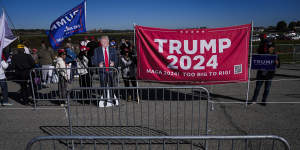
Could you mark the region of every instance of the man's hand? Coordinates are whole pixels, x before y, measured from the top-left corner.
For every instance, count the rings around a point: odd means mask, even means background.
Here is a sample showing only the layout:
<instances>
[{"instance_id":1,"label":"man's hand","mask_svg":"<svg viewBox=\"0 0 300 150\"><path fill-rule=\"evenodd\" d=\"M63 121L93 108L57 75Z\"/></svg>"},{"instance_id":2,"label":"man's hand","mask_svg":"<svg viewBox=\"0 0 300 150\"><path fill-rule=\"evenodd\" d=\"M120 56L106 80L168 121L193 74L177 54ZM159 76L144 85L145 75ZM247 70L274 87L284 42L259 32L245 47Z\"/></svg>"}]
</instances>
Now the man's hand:
<instances>
[{"instance_id":1,"label":"man's hand","mask_svg":"<svg viewBox=\"0 0 300 150\"><path fill-rule=\"evenodd\" d=\"M110 61L110 67L114 67L114 62L112 61Z\"/></svg>"},{"instance_id":2,"label":"man's hand","mask_svg":"<svg viewBox=\"0 0 300 150\"><path fill-rule=\"evenodd\" d=\"M100 68L103 68L104 67L103 62L100 62L99 65Z\"/></svg>"}]
</instances>

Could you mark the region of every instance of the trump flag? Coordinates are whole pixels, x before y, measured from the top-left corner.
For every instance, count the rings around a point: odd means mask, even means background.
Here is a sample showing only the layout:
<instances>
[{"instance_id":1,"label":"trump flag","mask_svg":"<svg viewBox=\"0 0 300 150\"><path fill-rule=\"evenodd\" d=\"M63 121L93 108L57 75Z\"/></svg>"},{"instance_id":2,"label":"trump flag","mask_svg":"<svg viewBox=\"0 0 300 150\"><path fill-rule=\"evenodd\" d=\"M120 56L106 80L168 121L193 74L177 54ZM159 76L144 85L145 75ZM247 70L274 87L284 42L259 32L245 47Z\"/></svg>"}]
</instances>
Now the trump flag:
<instances>
[{"instance_id":1,"label":"trump flag","mask_svg":"<svg viewBox=\"0 0 300 150\"><path fill-rule=\"evenodd\" d=\"M276 69L276 65L277 55L267 54L255 54L257 55L252 55L251 69L260 70L265 70L274 71Z\"/></svg>"},{"instance_id":2,"label":"trump flag","mask_svg":"<svg viewBox=\"0 0 300 150\"><path fill-rule=\"evenodd\" d=\"M168 82L190 82L205 83L209 82L218 83L225 81L236 82L248 80L248 56L249 42L251 30L251 24L230 27L209 29L165 29L139 26L135 26L137 41L136 40L138 58L137 67L137 78L141 80L159 81Z\"/></svg>"},{"instance_id":3,"label":"trump flag","mask_svg":"<svg viewBox=\"0 0 300 150\"><path fill-rule=\"evenodd\" d=\"M47 33L51 46L55 49L57 49L63 41L66 38L74 34L86 32L85 19L86 11L85 10L86 5L86 1L85 1L80 4L72 9L68 11L63 15L58 18L51 24L50 29Z\"/></svg>"}]
</instances>

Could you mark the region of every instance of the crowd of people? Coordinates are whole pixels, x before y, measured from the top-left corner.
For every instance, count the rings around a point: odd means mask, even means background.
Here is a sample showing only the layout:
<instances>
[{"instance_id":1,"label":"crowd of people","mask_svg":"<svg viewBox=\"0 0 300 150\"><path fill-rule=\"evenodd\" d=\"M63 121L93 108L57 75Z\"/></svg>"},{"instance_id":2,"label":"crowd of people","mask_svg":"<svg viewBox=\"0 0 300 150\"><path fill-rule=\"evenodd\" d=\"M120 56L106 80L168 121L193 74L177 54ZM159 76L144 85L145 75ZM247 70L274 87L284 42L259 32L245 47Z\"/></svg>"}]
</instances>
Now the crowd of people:
<instances>
[{"instance_id":1,"label":"crowd of people","mask_svg":"<svg viewBox=\"0 0 300 150\"><path fill-rule=\"evenodd\" d=\"M128 87L131 81L132 86L136 86L135 76L136 66L136 59L134 56L133 47L129 40L121 39L120 43L118 43L114 40L110 40L108 36L102 36L98 38L85 36L84 39L77 44L73 43L72 39L68 38L64 46L57 50L53 50L51 47L47 46L46 42L42 41L39 48L30 48L30 44L27 40L17 45L17 49L13 49L12 51L4 51L2 58L0 69L0 85L2 89L2 94L3 98L1 102L4 106L13 105L8 99L8 86L7 86L5 70L8 69L14 71L14 79L19 83L21 88L20 93L20 103L25 105L30 103L29 97L32 89L38 88L37 87L31 88L32 85L40 84L41 86L46 87L51 83L58 83L58 96L65 99L67 95L67 87L69 83L78 77L80 87L91 87L93 83L92 78L94 73L98 75L101 87L109 86L110 87L115 86L113 81L115 77L110 69L120 69L124 81L124 85ZM30 74L33 68L39 68L41 76L37 77L37 74L33 75L33 81L30 80ZM114 95L113 91L107 93L107 91L100 91L100 95L108 97L113 97ZM90 97L91 95L90 90L83 90L83 97ZM133 98L133 92L129 92L127 99L130 100ZM97 71L90 69L93 68L98 68ZM30 84L32 82L35 84Z\"/></svg>"},{"instance_id":2,"label":"crowd of people","mask_svg":"<svg viewBox=\"0 0 300 150\"><path fill-rule=\"evenodd\" d=\"M30 49L30 45L28 41L23 42L17 45L17 48L12 51L4 51L2 56L0 68L0 84L2 91L2 97L1 104L5 106L13 105L8 98L8 91L6 71L7 69L14 70L14 75L16 80L20 85L21 89L19 93L19 101L23 104L27 104L30 102L29 97L32 89L36 90L37 87L30 87L39 84L45 87L51 83L58 83L58 94L60 98L65 99L67 95L68 84L72 82L77 76L79 79L79 83L80 87L92 87L94 74L98 75L100 83L100 87L114 87L115 85L114 81L116 77L112 69L119 69L123 79L125 88L130 86L137 87L136 76L136 66L137 62L132 44L128 40L123 39L118 43L114 40L110 40L108 36L103 36L98 38L85 36L77 45L73 43L71 38L67 39L65 44L61 49L55 50L47 46L46 42L42 41L39 49L35 48ZM247 104L252 104L257 102L259 92L263 84L265 84L264 91L261 104L265 106L271 85L271 81L275 74L275 70L271 71L265 70L257 70L257 76L256 87L252 99ZM267 39L268 38L263 38L258 49L258 54L269 54L276 55L274 42ZM137 90L128 90L125 99L130 100L138 100ZM102 97L111 98L115 97L113 90L109 91L103 90L97 91ZM34 76L33 81L30 81L30 74L33 68L40 68L40 77ZM91 90L82 90L82 96L87 98L91 97ZM278 68L280 65L279 57L277 56L276 65ZM32 82L35 84L30 84Z\"/></svg>"}]
</instances>

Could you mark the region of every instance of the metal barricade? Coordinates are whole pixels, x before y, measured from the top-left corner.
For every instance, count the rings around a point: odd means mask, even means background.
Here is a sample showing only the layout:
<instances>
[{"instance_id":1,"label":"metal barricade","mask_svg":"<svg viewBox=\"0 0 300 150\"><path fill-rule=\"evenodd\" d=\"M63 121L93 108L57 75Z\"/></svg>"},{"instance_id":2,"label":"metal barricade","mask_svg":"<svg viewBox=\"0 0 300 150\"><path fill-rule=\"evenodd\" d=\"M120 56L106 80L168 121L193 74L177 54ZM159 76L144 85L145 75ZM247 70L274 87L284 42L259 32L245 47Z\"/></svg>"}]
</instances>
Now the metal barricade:
<instances>
[{"instance_id":1,"label":"metal barricade","mask_svg":"<svg viewBox=\"0 0 300 150\"><path fill-rule=\"evenodd\" d=\"M208 131L207 127L208 121L208 102L210 99L209 92L205 88L197 86L182 87L176 86L171 87L132 87L88 88L74 88L69 91L68 111L68 115L70 123L70 135L88 135L111 136L144 136L183 135L207 135ZM116 96L112 99L103 98L100 94L99 90L112 90ZM107 101L107 103L113 100L119 101L114 105L109 106L98 108L100 101ZM91 97L86 98L78 96L85 90L99 91L91 95ZM134 94L133 99L129 100L126 98L129 93ZM138 104L138 99L140 99Z\"/></svg>"},{"instance_id":2,"label":"metal barricade","mask_svg":"<svg viewBox=\"0 0 300 150\"><path fill-rule=\"evenodd\" d=\"M255 135L251 136L146 136L148 137L142 136L55 136L37 137L31 140L26 146L26 150L63 149L82 149L80 150L89 149L109 149L133 149L137 150L142 149L161 149L165 150L168 149L172 150L176 149L178 150L185 149L196 150L194 149L219 150L231 150L235 149L242 150L290 150L290 145L284 138L272 135ZM206 141L209 145L205 148L202 143Z\"/></svg>"},{"instance_id":3,"label":"metal barricade","mask_svg":"<svg viewBox=\"0 0 300 150\"><path fill-rule=\"evenodd\" d=\"M299 62L300 60L300 45L298 44L296 45L294 45L293 50L293 62Z\"/></svg>"},{"instance_id":4,"label":"metal barricade","mask_svg":"<svg viewBox=\"0 0 300 150\"><path fill-rule=\"evenodd\" d=\"M41 105L51 105L64 104L67 99L67 90L74 87L101 87L101 80L108 80L108 82L112 82L113 86L119 86L119 73L117 69L112 67L108 68L91 67L87 68L66 68L62 69L52 68L36 68L31 71L30 78L32 90L32 97L36 108L39 101ZM60 73L62 70L67 74L63 77Z\"/></svg>"}]
</instances>

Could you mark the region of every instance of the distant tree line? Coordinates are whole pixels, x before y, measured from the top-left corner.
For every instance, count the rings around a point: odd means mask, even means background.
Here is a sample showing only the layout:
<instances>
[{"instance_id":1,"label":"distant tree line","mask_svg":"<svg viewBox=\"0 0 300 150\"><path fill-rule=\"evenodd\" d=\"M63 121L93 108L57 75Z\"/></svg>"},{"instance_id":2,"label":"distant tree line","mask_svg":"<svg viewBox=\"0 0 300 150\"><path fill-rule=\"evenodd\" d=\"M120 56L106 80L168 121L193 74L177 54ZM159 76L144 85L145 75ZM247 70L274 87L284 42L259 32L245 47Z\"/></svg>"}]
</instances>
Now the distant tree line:
<instances>
[{"instance_id":1,"label":"distant tree line","mask_svg":"<svg viewBox=\"0 0 300 150\"><path fill-rule=\"evenodd\" d=\"M287 22L283 21L279 21L276 26L270 26L266 28L265 29L265 30L270 31L278 31L282 32L291 31L295 30L295 27L299 27L300 29L300 21L292 21L288 24ZM16 35L37 35L46 34L47 29L13 29L14 34L15 33L19 33ZM96 30L98 29L93 29L88 31L87 30L87 34L92 33L120 33L133 32L133 30L119 30L105 29L101 30L103 29ZM196 27L201 29L205 29L208 27L202 26L204 27ZM189 29L195 29L193 28L186 28Z\"/></svg>"},{"instance_id":2,"label":"distant tree line","mask_svg":"<svg viewBox=\"0 0 300 150\"><path fill-rule=\"evenodd\" d=\"M42 34L46 35L47 30L45 29L12 29L13 33L17 33L15 34L19 36L26 35L44 35ZM85 33L82 34L98 33L122 33L133 32L133 30L115 30L109 29L97 30L94 29L90 30Z\"/></svg>"},{"instance_id":3,"label":"distant tree line","mask_svg":"<svg viewBox=\"0 0 300 150\"><path fill-rule=\"evenodd\" d=\"M295 27L300 27L300 21L292 21L288 24L284 21L279 21L276 26L276 30L286 32L284 31L288 31L295 30Z\"/></svg>"}]
</instances>

